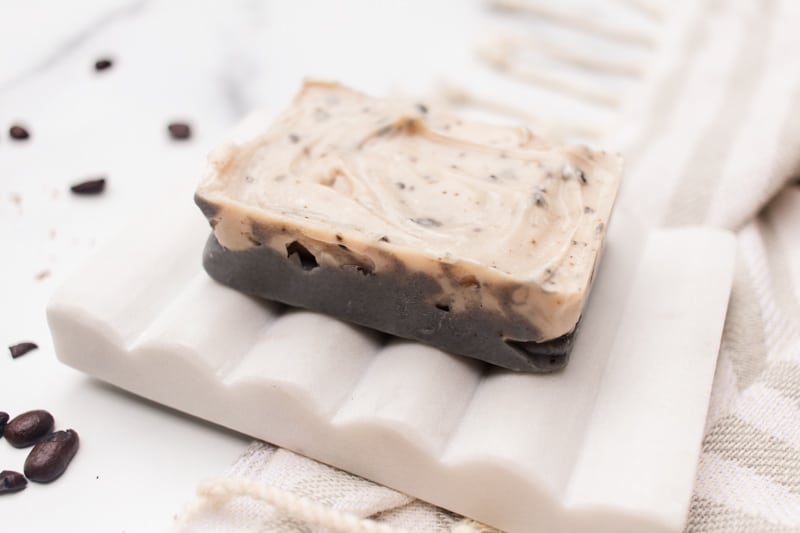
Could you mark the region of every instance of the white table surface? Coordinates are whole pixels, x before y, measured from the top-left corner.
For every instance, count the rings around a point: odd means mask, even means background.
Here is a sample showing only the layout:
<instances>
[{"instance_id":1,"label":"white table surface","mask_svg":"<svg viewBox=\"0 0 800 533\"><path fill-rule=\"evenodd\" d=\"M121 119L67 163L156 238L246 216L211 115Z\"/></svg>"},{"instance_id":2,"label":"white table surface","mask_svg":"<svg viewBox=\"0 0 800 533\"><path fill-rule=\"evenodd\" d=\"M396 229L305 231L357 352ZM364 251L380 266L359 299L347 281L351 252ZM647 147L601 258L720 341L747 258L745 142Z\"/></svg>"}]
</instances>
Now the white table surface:
<instances>
[{"instance_id":1,"label":"white table surface","mask_svg":"<svg viewBox=\"0 0 800 533\"><path fill-rule=\"evenodd\" d=\"M190 203L192 184L198 179L207 152L246 111L259 107L281 109L306 76L335 79L375 94L391 92L422 93L439 80L474 81L478 75L470 40L487 30L480 2L439 1L258 2L241 0L226 2L91 0L70 2L48 1L2 2L0 23L0 333L2 346L30 339L41 348L16 360L0 353L0 409L13 414L41 407L54 413L58 429L74 428L81 435L81 449L64 476L50 485L31 484L21 493L0 497L3 531L44 531L64 528L85 531L156 531L168 529L175 514L190 500L199 481L219 474L243 451L249 439L142 400L87 377L56 362L43 310L51 291L103 241L164 189L184 186ZM107 191L100 197L76 197L68 191L69 184L100 175L108 178ZM189 120L196 133L190 142L169 141L164 128L171 120ZM21 470L26 453L0 441L0 469ZM25 142L13 142L6 132L14 122L27 126L32 136ZM114 59L114 68L96 74L92 64L102 56Z\"/></svg>"}]
</instances>

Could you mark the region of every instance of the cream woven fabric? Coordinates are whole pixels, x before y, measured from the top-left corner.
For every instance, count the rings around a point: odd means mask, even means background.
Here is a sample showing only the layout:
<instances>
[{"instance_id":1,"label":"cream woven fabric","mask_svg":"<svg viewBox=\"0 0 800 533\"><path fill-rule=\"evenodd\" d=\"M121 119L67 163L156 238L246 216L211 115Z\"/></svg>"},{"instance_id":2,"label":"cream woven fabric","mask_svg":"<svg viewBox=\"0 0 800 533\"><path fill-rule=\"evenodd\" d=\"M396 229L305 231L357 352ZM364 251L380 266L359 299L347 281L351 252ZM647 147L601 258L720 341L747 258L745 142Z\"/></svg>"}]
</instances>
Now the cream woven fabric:
<instances>
[{"instance_id":1,"label":"cream woven fabric","mask_svg":"<svg viewBox=\"0 0 800 533\"><path fill-rule=\"evenodd\" d=\"M624 0L657 20L660 30L649 64L649 78L626 92L629 105L619 112L617 128L607 130L606 141L625 152L628 168L621 201L637 203L655 225L709 224L738 232L737 268L723 338L697 477L686 526L686 531L721 532L800 531L800 184L800 3L795 0L696 0L666 3ZM414 531L482 530L480 525L338 470L261 443L255 443L223 477L232 481L202 486L200 497L182 513L176 531L384 531L389 526ZM517 9L526 2L503 2Z\"/></svg>"}]
</instances>

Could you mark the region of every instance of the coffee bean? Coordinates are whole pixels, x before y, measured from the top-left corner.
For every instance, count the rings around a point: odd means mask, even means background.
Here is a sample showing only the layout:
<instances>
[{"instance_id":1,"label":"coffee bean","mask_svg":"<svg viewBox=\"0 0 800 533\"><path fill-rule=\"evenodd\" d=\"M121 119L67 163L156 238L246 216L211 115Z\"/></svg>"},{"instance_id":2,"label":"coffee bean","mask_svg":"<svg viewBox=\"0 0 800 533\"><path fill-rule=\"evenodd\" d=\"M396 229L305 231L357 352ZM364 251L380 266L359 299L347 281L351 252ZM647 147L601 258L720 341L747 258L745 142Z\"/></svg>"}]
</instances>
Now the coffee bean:
<instances>
[{"instance_id":1,"label":"coffee bean","mask_svg":"<svg viewBox=\"0 0 800 533\"><path fill-rule=\"evenodd\" d=\"M7 470L0 471L0 494L11 493L23 490L27 485L27 481L21 473Z\"/></svg>"},{"instance_id":2,"label":"coffee bean","mask_svg":"<svg viewBox=\"0 0 800 533\"><path fill-rule=\"evenodd\" d=\"M79 438L77 432L71 429L64 431L56 431L37 443L30 452L24 464L24 471L26 477L32 481L43 483L51 482L63 474L79 447Z\"/></svg>"},{"instance_id":3,"label":"coffee bean","mask_svg":"<svg viewBox=\"0 0 800 533\"><path fill-rule=\"evenodd\" d=\"M6 425L9 419L9 417L8 413L4 412L0 412L0 437L2 437L3 436Z\"/></svg>"},{"instance_id":4,"label":"coffee bean","mask_svg":"<svg viewBox=\"0 0 800 533\"><path fill-rule=\"evenodd\" d=\"M13 140L27 140L30 136L29 132L23 127L18 125L12 125L9 130L9 134Z\"/></svg>"},{"instance_id":5,"label":"coffee bean","mask_svg":"<svg viewBox=\"0 0 800 533\"><path fill-rule=\"evenodd\" d=\"M176 140L185 140L190 138L192 133L191 128L188 124L184 123L177 122L173 122L168 125L168 130L171 137Z\"/></svg>"},{"instance_id":6,"label":"coffee bean","mask_svg":"<svg viewBox=\"0 0 800 533\"><path fill-rule=\"evenodd\" d=\"M39 441L53 430L54 424L54 418L50 413L44 410L33 410L20 414L7 423L4 434L7 441L15 447L20 448L29 446Z\"/></svg>"},{"instance_id":7,"label":"coffee bean","mask_svg":"<svg viewBox=\"0 0 800 533\"><path fill-rule=\"evenodd\" d=\"M11 354L12 358L16 358L24 355L29 352L38 348L37 344L30 342L22 342L8 347Z\"/></svg>"},{"instance_id":8,"label":"coffee bean","mask_svg":"<svg viewBox=\"0 0 800 533\"><path fill-rule=\"evenodd\" d=\"M89 180L72 185L70 189L72 193L80 195L95 195L100 194L104 191L106 183L106 178L96 178L98 179Z\"/></svg>"},{"instance_id":9,"label":"coffee bean","mask_svg":"<svg viewBox=\"0 0 800 533\"><path fill-rule=\"evenodd\" d=\"M96 61L94 65L95 70L99 72L99 71L103 71L108 69L113 66L113 60L106 58L101 58Z\"/></svg>"}]
</instances>

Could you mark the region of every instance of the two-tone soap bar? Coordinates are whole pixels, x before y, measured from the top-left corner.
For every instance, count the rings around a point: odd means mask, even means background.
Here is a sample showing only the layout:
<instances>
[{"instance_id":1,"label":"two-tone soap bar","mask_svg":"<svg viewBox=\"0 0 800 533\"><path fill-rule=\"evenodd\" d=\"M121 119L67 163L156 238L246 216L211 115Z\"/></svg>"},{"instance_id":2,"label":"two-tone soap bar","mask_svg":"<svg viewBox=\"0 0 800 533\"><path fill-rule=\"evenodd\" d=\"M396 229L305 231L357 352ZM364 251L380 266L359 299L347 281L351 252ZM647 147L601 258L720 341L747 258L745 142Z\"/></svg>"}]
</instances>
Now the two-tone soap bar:
<instances>
[{"instance_id":1,"label":"two-tone soap bar","mask_svg":"<svg viewBox=\"0 0 800 533\"><path fill-rule=\"evenodd\" d=\"M565 366L599 258L622 171L621 157L580 146L553 146L525 129L469 122L420 103L372 98L334 83L307 82L287 111L253 140L216 149L194 198L214 229L204 252L204 267L215 280L249 294L324 313L371 328L515 370L545 372Z\"/></svg>"}]
</instances>

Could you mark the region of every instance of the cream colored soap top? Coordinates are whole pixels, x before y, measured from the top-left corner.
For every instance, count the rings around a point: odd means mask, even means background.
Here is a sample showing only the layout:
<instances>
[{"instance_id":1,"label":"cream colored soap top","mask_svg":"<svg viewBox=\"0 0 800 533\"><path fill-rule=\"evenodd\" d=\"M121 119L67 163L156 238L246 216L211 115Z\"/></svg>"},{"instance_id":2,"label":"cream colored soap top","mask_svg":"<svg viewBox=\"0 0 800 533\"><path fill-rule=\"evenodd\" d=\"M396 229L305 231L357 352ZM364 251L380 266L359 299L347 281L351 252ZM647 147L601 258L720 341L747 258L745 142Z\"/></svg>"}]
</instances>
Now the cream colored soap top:
<instances>
[{"instance_id":1,"label":"cream colored soap top","mask_svg":"<svg viewBox=\"0 0 800 533\"><path fill-rule=\"evenodd\" d=\"M369 253L369 246L381 247L411 264L420 264L419 257L490 271L490 275L534 286L548 293L560 293L569 309L553 313L560 318L541 330L566 333L576 324L601 246L621 175L621 157L580 147L552 146L523 127L508 127L469 122L419 102L373 98L334 83L307 82L289 109L261 134L243 145L229 145L212 154L210 171L197 192L203 200L241 210L243 218L303 228L316 239L333 242L343 237L350 247ZM251 238L226 216L225 223L214 228L217 238L226 248L243 249L254 245ZM541 307L536 314L547 315L549 311Z\"/></svg>"}]
</instances>

